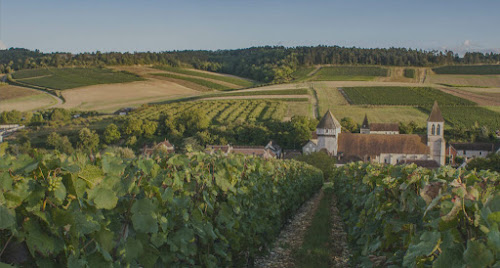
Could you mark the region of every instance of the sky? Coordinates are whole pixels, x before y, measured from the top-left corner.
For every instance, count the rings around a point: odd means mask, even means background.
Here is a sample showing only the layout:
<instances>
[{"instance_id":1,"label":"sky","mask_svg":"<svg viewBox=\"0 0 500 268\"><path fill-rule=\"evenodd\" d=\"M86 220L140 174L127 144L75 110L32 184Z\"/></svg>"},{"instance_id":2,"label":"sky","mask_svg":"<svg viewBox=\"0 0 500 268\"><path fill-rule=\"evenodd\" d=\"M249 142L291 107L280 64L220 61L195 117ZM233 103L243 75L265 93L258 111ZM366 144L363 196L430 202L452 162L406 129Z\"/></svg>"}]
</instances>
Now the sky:
<instances>
[{"instance_id":1,"label":"sky","mask_svg":"<svg viewBox=\"0 0 500 268\"><path fill-rule=\"evenodd\" d=\"M161 51L195 49L230 49L269 45L297 46L326 45L352 46L368 48L381 47L403 47L430 50L450 50L462 54L467 51L492 51L500 53L500 0L418 0L333 0L329 1L315 0L302 1L288 0L206 0L202 1L112 0L0 0L0 47L19 47L50 52L130 51Z\"/></svg>"}]
</instances>

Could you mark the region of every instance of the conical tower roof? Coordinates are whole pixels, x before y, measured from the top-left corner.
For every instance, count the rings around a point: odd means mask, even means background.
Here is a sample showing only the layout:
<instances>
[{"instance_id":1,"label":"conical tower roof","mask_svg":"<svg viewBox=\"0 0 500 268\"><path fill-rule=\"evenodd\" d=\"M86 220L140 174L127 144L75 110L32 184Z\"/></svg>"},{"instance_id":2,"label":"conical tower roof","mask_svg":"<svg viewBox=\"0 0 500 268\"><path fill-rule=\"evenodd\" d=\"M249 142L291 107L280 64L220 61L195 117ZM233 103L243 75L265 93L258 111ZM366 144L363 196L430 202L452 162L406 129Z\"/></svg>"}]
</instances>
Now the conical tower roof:
<instances>
[{"instance_id":1,"label":"conical tower roof","mask_svg":"<svg viewBox=\"0 0 500 268\"><path fill-rule=\"evenodd\" d=\"M444 122L444 118L443 118L437 102L438 101L435 101L433 106L429 117L427 121L430 122Z\"/></svg>"},{"instance_id":2,"label":"conical tower roof","mask_svg":"<svg viewBox=\"0 0 500 268\"><path fill-rule=\"evenodd\" d=\"M366 113L361 127L361 128L365 129L369 129L369 125Z\"/></svg>"},{"instance_id":3,"label":"conical tower roof","mask_svg":"<svg viewBox=\"0 0 500 268\"><path fill-rule=\"evenodd\" d=\"M317 128L324 129L330 129L341 128L341 124L338 121L333 115L330 110L328 110L323 117L317 126Z\"/></svg>"}]
</instances>

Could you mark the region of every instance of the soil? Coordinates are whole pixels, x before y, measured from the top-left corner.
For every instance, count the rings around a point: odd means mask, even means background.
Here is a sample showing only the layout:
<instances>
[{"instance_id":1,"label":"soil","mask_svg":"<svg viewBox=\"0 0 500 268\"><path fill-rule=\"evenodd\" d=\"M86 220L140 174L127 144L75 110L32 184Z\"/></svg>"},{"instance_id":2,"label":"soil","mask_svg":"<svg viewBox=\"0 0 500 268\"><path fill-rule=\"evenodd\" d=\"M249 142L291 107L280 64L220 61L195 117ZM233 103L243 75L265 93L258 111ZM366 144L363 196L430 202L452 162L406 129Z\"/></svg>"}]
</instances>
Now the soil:
<instances>
[{"instance_id":1,"label":"soil","mask_svg":"<svg viewBox=\"0 0 500 268\"><path fill-rule=\"evenodd\" d=\"M296 214L283 229L275 243L274 247L269 254L261 258L256 259L254 263L255 267L270 268L281 268L294 267L294 257L292 253L294 249L298 249L302 244L304 236L308 228L311 224L314 215L318 207L320 201L323 196L323 191L316 194L299 209Z\"/></svg>"}]
</instances>

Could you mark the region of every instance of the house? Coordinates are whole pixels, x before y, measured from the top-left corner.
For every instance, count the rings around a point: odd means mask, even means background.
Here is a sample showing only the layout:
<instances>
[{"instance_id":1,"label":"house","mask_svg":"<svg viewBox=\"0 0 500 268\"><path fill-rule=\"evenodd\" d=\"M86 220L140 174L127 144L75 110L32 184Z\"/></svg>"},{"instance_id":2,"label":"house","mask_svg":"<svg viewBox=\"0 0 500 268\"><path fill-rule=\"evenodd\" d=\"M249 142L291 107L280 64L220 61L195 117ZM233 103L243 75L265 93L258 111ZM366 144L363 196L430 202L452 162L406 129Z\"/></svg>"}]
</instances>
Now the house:
<instances>
[{"instance_id":1,"label":"house","mask_svg":"<svg viewBox=\"0 0 500 268\"><path fill-rule=\"evenodd\" d=\"M128 115L128 113L129 113L134 110L134 108L128 107L127 108L123 108L116 111L117 112L113 113L121 116Z\"/></svg>"},{"instance_id":2,"label":"house","mask_svg":"<svg viewBox=\"0 0 500 268\"><path fill-rule=\"evenodd\" d=\"M463 158L467 163L469 159L479 157L485 157L490 154L496 152L500 149L492 143L450 143L446 151L446 155L449 159L450 164L455 164L457 157Z\"/></svg>"},{"instance_id":3,"label":"house","mask_svg":"<svg viewBox=\"0 0 500 268\"><path fill-rule=\"evenodd\" d=\"M399 124L395 123L373 123L369 124L368 119L366 113L365 115L362 126L361 125L360 132L362 134L399 134Z\"/></svg>"},{"instance_id":4,"label":"house","mask_svg":"<svg viewBox=\"0 0 500 268\"><path fill-rule=\"evenodd\" d=\"M282 149L276 142L271 140L265 147L265 149L267 149L271 151L275 154L277 158L282 158Z\"/></svg>"},{"instance_id":5,"label":"house","mask_svg":"<svg viewBox=\"0 0 500 268\"><path fill-rule=\"evenodd\" d=\"M277 154L276 154L270 149L266 148L266 146L234 146L227 144L229 145L206 145L205 152L209 154L213 154L218 152L222 152L222 154L227 155L231 153L238 154L253 156L258 156L266 159L273 158L277 158Z\"/></svg>"},{"instance_id":6,"label":"house","mask_svg":"<svg viewBox=\"0 0 500 268\"><path fill-rule=\"evenodd\" d=\"M144 155L149 156L153 154L154 152L159 151L163 151L169 154L171 153L175 153L175 146L171 144L168 140L165 139L164 141L156 144L156 143L150 145L146 145L141 149L141 153Z\"/></svg>"},{"instance_id":7,"label":"house","mask_svg":"<svg viewBox=\"0 0 500 268\"><path fill-rule=\"evenodd\" d=\"M313 139L307 142L303 147L303 153L306 154L314 152L323 151L339 159L339 163L344 163L354 161L361 161L379 163L394 164L412 162L417 164L423 161L434 161L439 165L445 165L445 159L444 120L442 116L437 102L435 102L427 122L427 135L405 134L394 134L395 130L394 125L382 128L377 128L376 132L381 131L387 131L390 133L376 134L371 132L372 128L368 123L366 116L360 133L342 133L340 124L331 112L327 111L317 126L317 139ZM426 166L431 163L425 162Z\"/></svg>"}]
</instances>

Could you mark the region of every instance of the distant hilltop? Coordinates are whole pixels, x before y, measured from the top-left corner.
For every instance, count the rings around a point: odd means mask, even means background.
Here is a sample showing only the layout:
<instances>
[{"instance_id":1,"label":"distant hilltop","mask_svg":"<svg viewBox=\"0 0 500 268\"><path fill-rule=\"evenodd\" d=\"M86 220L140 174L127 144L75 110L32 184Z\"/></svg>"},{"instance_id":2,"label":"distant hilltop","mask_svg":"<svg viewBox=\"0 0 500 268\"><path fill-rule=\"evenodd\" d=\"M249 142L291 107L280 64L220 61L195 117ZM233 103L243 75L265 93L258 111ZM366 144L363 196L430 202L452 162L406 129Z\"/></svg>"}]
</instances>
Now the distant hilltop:
<instances>
[{"instance_id":1,"label":"distant hilltop","mask_svg":"<svg viewBox=\"0 0 500 268\"><path fill-rule=\"evenodd\" d=\"M196 50L153 52L105 52L107 53L98 52L76 54L59 52L55 53L44 53L38 50L33 51L21 48L11 48L7 50L0 51L0 72L6 70L8 66L10 71L47 67L97 66L118 65L167 65L175 67L186 66L209 71L231 74L263 82L281 82L289 80L293 72L304 66L323 65L366 65L389 66L430 66L476 64L500 64L500 54L490 53L468 52L462 57L450 51L444 52L419 50L404 48L364 48L331 46L299 47L265 46L240 49L211 51L207 50Z\"/></svg>"}]
</instances>

